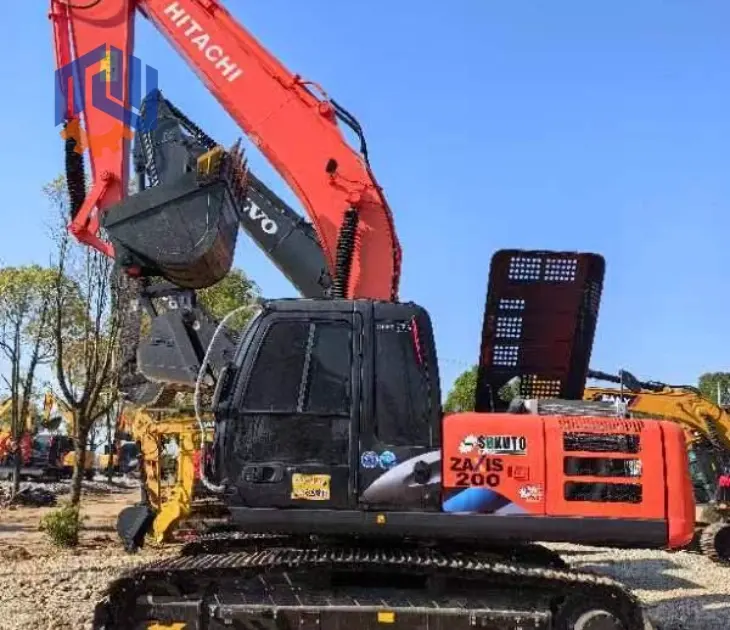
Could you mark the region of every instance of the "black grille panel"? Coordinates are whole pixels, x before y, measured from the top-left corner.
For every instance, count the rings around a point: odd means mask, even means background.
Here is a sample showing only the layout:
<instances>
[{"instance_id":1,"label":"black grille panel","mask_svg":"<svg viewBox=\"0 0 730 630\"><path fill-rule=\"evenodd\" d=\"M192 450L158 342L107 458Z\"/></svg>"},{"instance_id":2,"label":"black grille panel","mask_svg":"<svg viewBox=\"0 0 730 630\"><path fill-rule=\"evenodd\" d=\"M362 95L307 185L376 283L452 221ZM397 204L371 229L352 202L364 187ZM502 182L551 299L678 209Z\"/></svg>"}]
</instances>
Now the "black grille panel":
<instances>
[{"instance_id":1,"label":"black grille panel","mask_svg":"<svg viewBox=\"0 0 730 630\"><path fill-rule=\"evenodd\" d=\"M572 482L565 482L564 489L564 497L566 501L571 501L625 503L629 503L636 504L641 503L643 495L643 487L639 484L617 483L604 483Z\"/></svg>"},{"instance_id":2,"label":"black grille panel","mask_svg":"<svg viewBox=\"0 0 730 630\"><path fill-rule=\"evenodd\" d=\"M487 299L484 313L480 359L475 403L477 411L506 411L510 400L504 386L519 376L519 395L524 399L543 397L581 398L584 389L599 307L604 273L604 260L600 255L574 252L500 250L492 258Z\"/></svg>"},{"instance_id":3,"label":"black grille panel","mask_svg":"<svg viewBox=\"0 0 730 630\"><path fill-rule=\"evenodd\" d=\"M564 458L564 474L568 476L616 477L636 477L641 475L641 460L632 458L616 458L582 457L569 456Z\"/></svg>"},{"instance_id":4,"label":"black grille panel","mask_svg":"<svg viewBox=\"0 0 730 630\"><path fill-rule=\"evenodd\" d=\"M563 449L568 452L572 451L595 452L610 452L635 454L640 452L640 436L637 434L613 434L591 433L580 433L566 432L563 437Z\"/></svg>"}]
</instances>

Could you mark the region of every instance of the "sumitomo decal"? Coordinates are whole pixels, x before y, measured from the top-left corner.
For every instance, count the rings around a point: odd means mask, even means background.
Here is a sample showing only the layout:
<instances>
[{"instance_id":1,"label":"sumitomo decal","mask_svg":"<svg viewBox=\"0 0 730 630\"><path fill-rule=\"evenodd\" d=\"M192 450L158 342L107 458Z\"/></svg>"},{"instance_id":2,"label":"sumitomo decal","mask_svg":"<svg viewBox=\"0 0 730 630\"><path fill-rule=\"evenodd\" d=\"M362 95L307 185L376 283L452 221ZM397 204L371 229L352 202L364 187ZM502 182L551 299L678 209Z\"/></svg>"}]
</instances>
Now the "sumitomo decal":
<instances>
[{"instance_id":1,"label":"sumitomo decal","mask_svg":"<svg viewBox=\"0 0 730 630\"><path fill-rule=\"evenodd\" d=\"M212 41L210 34L206 33L203 27L198 23L175 1L170 3L164 10L164 15L170 18L177 28L181 30L194 46L198 48L203 56L231 83L242 75L243 71L229 57L221 46Z\"/></svg>"},{"instance_id":2,"label":"sumitomo decal","mask_svg":"<svg viewBox=\"0 0 730 630\"><path fill-rule=\"evenodd\" d=\"M497 455L525 455L527 451L527 440L525 436L507 435L497 435L493 436L479 435L467 435L461 442L459 446L459 450L461 454L467 454L475 451L482 454Z\"/></svg>"}]
</instances>

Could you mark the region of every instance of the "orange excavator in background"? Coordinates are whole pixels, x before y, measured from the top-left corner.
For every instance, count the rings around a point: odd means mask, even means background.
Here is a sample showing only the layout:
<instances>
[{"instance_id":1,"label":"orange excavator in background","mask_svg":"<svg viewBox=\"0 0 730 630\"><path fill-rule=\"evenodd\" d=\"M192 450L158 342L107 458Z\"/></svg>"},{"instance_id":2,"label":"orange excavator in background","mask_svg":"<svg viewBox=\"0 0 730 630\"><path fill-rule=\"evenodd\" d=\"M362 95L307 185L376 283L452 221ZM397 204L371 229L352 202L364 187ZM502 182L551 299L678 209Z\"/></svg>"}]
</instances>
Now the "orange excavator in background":
<instances>
[{"instance_id":1,"label":"orange excavator in background","mask_svg":"<svg viewBox=\"0 0 730 630\"><path fill-rule=\"evenodd\" d=\"M189 544L178 557L140 568L111 584L95 615L96 628L147 628L154 624L187 628L262 627L371 627L382 622L407 629L428 626L633 630L649 624L637 599L615 581L568 568L559 557L533 541L570 541L626 546L682 547L692 537L694 508L683 431L673 423L521 416L497 411L443 415L436 352L429 313L416 303L399 301L401 252L389 206L371 170L362 129L353 116L315 85L288 71L215 0L50 0L65 124L67 176L72 211L71 232L81 241L115 258L120 269L139 281L141 304L163 295L174 297L175 307L160 314L151 307L152 331L137 353L139 379L129 392L144 399L148 380L165 387L193 389L200 421L204 407L215 419L211 470L200 481L225 501L230 515L226 529ZM129 76L140 70L131 60L135 9L161 31L293 189L310 217L333 284L327 299L265 300L240 336L211 319L196 302L194 291L217 283L230 270L248 182L241 146L186 153L186 169L142 169L139 192L127 197L130 126L144 133L155 127L152 109L132 114ZM524 286L560 283L571 305L587 288L574 274L600 256L512 253L506 302L501 306L517 318L530 313L531 303L519 297ZM129 531L144 531L149 512L142 506L128 513ZM86 192L80 141L87 143L92 167L91 188ZM346 143L338 124L347 124L361 139L360 153ZM493 356L520 363L507 342ZM80 132L76 94L83 96L84 136ZM588 347L572 370L586 374ZM514 340L521 336L509 325L497 335ZM592 340L592 330L582 330L581 340Z\"/></svg>"}]
</instances>

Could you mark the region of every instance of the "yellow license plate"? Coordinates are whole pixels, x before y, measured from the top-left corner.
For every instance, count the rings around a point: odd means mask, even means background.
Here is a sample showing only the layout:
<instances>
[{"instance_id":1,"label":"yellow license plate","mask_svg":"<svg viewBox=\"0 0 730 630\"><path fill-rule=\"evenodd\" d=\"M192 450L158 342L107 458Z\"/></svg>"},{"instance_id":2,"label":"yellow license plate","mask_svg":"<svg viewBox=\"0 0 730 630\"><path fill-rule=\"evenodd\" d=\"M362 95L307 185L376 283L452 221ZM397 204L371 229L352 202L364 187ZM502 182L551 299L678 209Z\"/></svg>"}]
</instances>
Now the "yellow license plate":
<instances>
[{"instance_id":1,"label":"yellow license plate","mask_svg":"<svg viewBox=\"0 0 730 630\"><path fill-rule=\"evenodd\" d=\"M323 474L306 474L294 473L292 476L292 487L291 498L295 500L321 501L330 499L330 484L331 476Z\"/></svg>"}]
</instances>

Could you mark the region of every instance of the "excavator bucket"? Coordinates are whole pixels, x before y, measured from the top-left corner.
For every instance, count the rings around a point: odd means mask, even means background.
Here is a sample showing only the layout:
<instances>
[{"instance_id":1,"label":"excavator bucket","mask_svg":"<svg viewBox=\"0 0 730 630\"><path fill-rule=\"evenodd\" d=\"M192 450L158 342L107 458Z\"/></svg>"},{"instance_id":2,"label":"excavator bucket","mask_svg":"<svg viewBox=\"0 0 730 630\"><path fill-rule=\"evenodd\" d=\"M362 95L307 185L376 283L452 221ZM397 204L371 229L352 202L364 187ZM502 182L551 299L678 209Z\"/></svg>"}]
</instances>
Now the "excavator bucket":
<instances>
[{"instance_id":1,"label":"excavator bucket","mask_svg":"<svg viewBox=\"0 0 730 630\"><path fill-rule=\"evenodd\" d=\"M188 289L201 289L214 285L228 273L232 265L237 238L241 204L245 196L245 167L240 153L236 151L227 152L218 147L198 158L198 168L170 182L150 187L135 194L109 209L102 223L115 249L116 260L123 267L136 268L145 276L160 276L180 287Z\"/></svg>"},{"instance_id":2,"label":"excavator bucket","mask_svg":"<svg viewBox=\"0 0 730 630\"><path fill-rule=\"evenodd\" d=\"M126 507L120 512L117 522L117 532L123 543L125 551L130 552L134 552L143 547L146 535L151 531L155 516L155 512L147 505L143 501L135 505Z\"/></svg>"}]
</instances>

